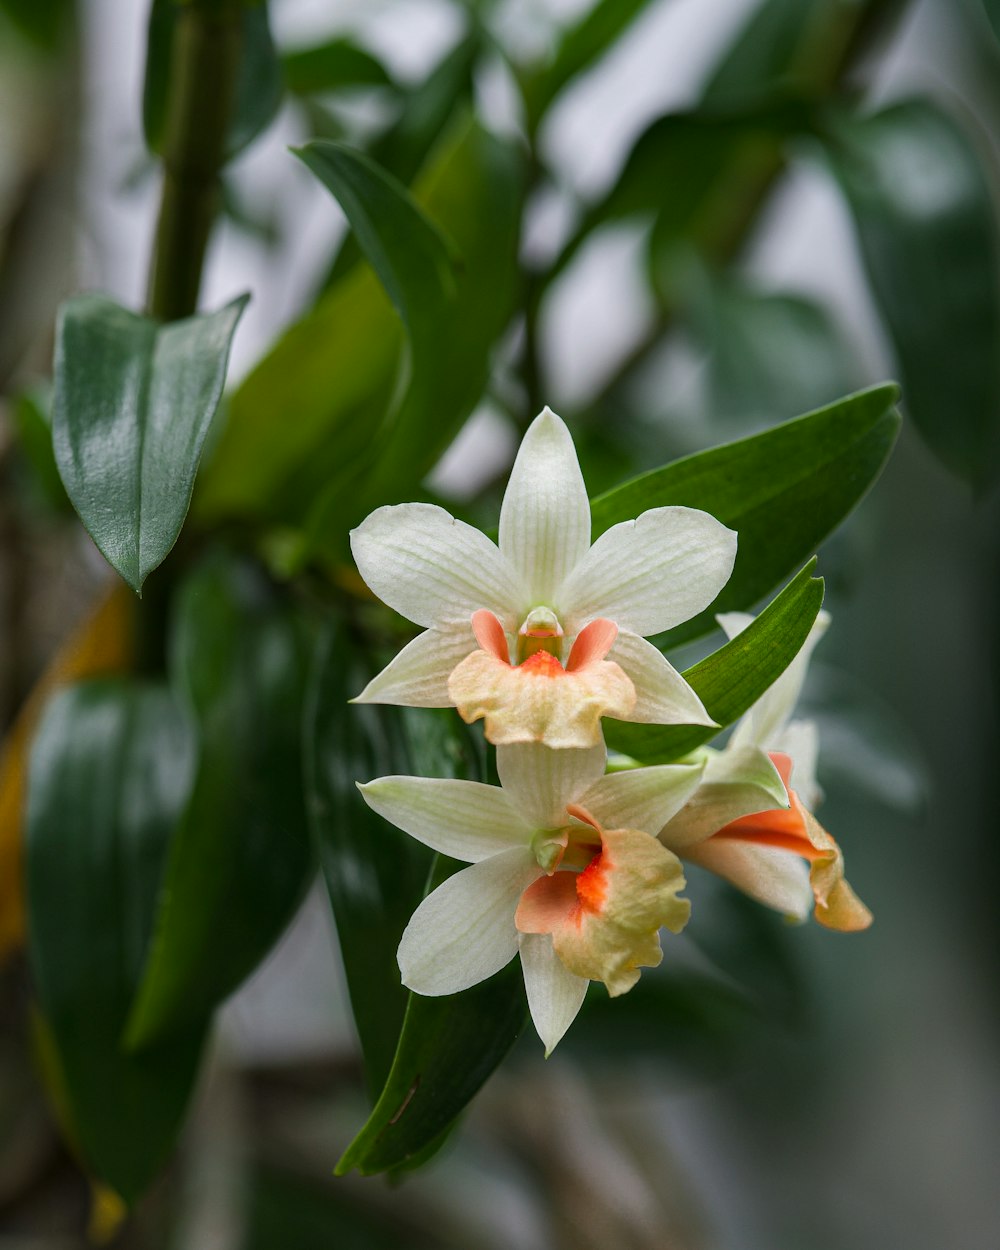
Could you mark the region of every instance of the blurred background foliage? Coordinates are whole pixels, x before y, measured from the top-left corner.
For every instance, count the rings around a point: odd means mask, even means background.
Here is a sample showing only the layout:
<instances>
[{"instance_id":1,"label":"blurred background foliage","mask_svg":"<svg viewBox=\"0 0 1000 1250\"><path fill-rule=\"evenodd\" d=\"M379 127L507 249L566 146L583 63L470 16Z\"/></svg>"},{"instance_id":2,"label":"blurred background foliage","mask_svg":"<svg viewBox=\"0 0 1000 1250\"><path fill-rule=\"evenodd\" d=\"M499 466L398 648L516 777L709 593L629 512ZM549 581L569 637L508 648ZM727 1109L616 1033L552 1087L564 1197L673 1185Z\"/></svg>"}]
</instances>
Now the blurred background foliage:
<instances>
[{"instance_id":1,"label":"blurred background foliage","mask_svg":"<svg viewBox=\"0 0 1000 1250\"><path fill-rule=\"evenodd\" d=\"M213 197L215 174L178 163L183 127L169 106L184 5L1 0L0 22L0 709L7 732L0 768L0 1231L2 1244L307 1250L313 1246L730 1248L978 1247L994 1243L997 1070L995 768L1000 346L997 179L1000 126L1000 15L990 0L278 0L238 7L238 55L206 62L230 84L234 108L214 122L225 163L217 202L201 221L185 196ZM518 435L545 402L570 421L592 495L675 457L760 431L890 375L901 381L906 429L878 491L820 552L834 623L809 692L823 721L825 814L878 921L862 939L798 930L692 870L693 923L636 991L613 1004L597 991L552 1061L525 1035L453 1131L415 1106L431 1166L394 1181L330 1175L384 1084L401 1027L472 1084L454 1092L456 1112L506 1053L523 1020L519 997L491 984L448 1008L408 998L387 974L398 932L424 888L431 857L358 804L353 781L385 771L482 776L480 747L444 717L342 705L400 640L397 622L363 599L347 558L346 531L379 502L426 498L490 529ZM82 492L57 466L71 358L51 369L57 306L92 287L158 319L223 308L193 330L206 361L171 499L194 503L180 541L137 599L115 585L67 499L134 585L150 570L100 535L101 492ZM115 309L115 340L162 362L169 327ZM26 970L23 859L27 787L32 845L33 976ZM862 458L827 469L845 501L861 495L873 471ZM816 486L816 536L837 521ZM392 1142L385 1116L365 1161ZM213 418L231 341L230 390ZM145 290L158 200L157 265Z\"/></svg>"}]
</instances>

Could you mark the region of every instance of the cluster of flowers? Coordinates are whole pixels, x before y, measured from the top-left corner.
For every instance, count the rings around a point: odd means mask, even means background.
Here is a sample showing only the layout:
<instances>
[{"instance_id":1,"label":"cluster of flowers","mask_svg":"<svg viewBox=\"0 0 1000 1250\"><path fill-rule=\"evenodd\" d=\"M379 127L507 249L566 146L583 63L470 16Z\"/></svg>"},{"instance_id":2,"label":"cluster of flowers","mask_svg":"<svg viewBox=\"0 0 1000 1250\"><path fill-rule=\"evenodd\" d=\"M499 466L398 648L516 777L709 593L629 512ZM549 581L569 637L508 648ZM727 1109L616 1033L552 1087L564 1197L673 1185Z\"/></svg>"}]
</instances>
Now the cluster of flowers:
<instances>
[{"instance_id":1,"label":"cluster of flowers","mask_svg":"<svg viewBox=\"0 0 1000 1250\"><path fill-rule=\"evenodd\" d=\"M675 764L643 767L617 758L609 772L601 717L658 724L715 725L695 692L646 637L677 625L711 604L732 573L737 535L705 512L682 507L659 507L606 531L592 546L589 501L570 434L562 421L546 408L525 435L502 503L498 545L438 507L416 503L378 509L350 536L359 571L375 595L424 630L364 690L357 700L429 707L454 706L468 723L484 719L486 738L495 745L500 787L460 780L389 776L359 786L368 804L393 824L437 851L470 864L433 891L416 910L397 952L404 984L422 995L452 994L487 979L519 953L532 1019L549 1054L577 1015L591 979L603 982L613 997L632 988L641 968L661 962L660 928L679 933L689 918L682 859L714 871L761 902L802 921L813 907L818 921L841 931L865 928L872 917L845 882L841 851L811 813L817 799L815 725L791 719L811 650L829 623L822 612L797 658L736 727L723 750L703 748ZM750 616L729 613L718 620L730 638L750 624Z\"/></svg>"}]
</instances>

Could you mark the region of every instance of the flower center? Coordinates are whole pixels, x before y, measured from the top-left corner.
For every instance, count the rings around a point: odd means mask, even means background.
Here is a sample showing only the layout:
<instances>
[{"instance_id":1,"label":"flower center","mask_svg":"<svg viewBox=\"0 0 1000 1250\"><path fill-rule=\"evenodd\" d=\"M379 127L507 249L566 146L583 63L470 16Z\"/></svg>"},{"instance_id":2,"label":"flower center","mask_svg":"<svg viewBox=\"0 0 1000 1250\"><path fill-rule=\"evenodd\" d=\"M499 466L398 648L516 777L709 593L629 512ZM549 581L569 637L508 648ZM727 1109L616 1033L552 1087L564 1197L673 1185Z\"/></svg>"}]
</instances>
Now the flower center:
<instances>
[{"instance_id":1,"label":"flower center","mask_svg":"<svg viewBox=\"0 0 1000 1250\"><path fill-rule=\"evenodd\" d=\"M519 629L517 643L517 663L520 664L539 652L544 652L561 661L564 632L555 613L547 607L535 607L527 616Z\"/></svg>"}]
</instances>

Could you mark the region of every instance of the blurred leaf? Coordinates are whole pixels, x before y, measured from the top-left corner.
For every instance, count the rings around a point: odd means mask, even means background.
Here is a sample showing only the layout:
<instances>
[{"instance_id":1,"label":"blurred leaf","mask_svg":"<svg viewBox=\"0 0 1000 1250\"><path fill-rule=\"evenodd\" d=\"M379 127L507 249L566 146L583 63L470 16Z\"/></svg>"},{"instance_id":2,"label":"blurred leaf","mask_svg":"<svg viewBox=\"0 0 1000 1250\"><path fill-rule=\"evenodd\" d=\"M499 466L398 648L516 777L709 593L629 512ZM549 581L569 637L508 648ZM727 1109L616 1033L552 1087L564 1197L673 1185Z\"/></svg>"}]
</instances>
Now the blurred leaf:
<instances>
[{"instance_id":1,"label":"blurred leaf","mask_svg":"<svg viewBox=\"0 0 1000 1250\"><path fill-rule=\"evenodd\" d=\"M565 30L549 64L538 70L524 74L523 86L530 127L534 129L550 103L569 81L601 58L646 7L650 0L597 0L585 12L579 22Z\"/></svg>"},{"instance_id":2,"label":"blurred leaf","mask_svg":"<svg viewBox=\"0 0 1000 1250\"><path fill-rule=\"evenodd\" d=\"M855 507L879 474L894 443L900 420L894 407L899 390L891 383L866 390L762 433L689 456L642 475L596 499L593 504L593 531L595 537L615 524L635 517L650 508L676 504L703 509L739 533L739 542L734 574L712 605L701 614L656 639L661 647L673 646L714 629L714 613L748 609L792 572Z\"/></svg>"},{"instance_id":3,"label":"blurred leaf","mask_svg":"<svg viewBox=\"0 0 1000 1250\"><path fill-rule=\"evenodd\" d=\"M980 0L981 7L987 18L996 36L1000 41L1000 0Z\"/></svg>"},{"instance_id":4,"label":"blurred leaf","mask_svg":"<svg viewBox=\"0 0 1000 1250\"><path fill-rule=\"evenodd\" d=\"M153 1048L137 1059L121 1051L120 1037L147 952L168 840L181 812L190 785L194 753L185 719L167 691L106 681L75 687L57 696L46 713L32 752L28 818L28 876L31 964L38 998L54 1044L75 1141L88 1167L131 1203L146 1187L172 1146L192 1085L205 1031L205 1019L196 1019L168 1045Z\"/></svg>"},{"instance_id":5,"label":"blurred leaf","mask_svg":"<svg viewBox=\"0 0 1000 1250\"><path fill-rule=\"evenodd\" d=\"M30 469L33 482L48 508L57 513L72 513L72 506L68 498L56 464L53 446L50 411L51 401L51 387L36 386L22 391L16 397L11 409L11 414L21 450Z\"/></svg>"},{"instance_id":6,"label":"blurred leaf","mask_svg":"<svg viewBox=\"0 0 1000 1250\"><path fill-rule=\"evenodd\" d=\"M369 52L348 38L337 37L316 45L284 52L281 59L285 82L289 90L298 94L329 92L362 86L392 86L393 82L382 63Z\"/></svg>"},{"instance_id":7,"label":"blurred leaf","mask_svg":"<svg viewBox=\"0 0 1000 1250\"><path fill-rule=\"evenodd\" d=\"M506 968L488 980L459 994L430 998L411 993L402 1032L390 1076L369 1119L337 1164L336 1175L343 1175L355 1168L364 1175L396 1169L436 1141L468 1104L509 1051L526 1022L527 1010L519 960L515 958ZM465 866L446 861L452 870ZM436 873L435 884L443 877Z\"/></svg>"},{"instance_id":8,"label":"blurred leaf","mask_svg":"<svg viewBox=\"0 0 1000 1250\"><path fill-rule=\"evenodd\" d=\"M724 275L713 275L702 269L693 300L685 307L685 319L697 341L708 350L704 379L705 414L712 421L739 423L745 428L755 423L772 423L775 417L810 410L849 392L858 380L853 358L830 314L821 304L798 296L760 292Z\"/></svg>"},{"instance_id":9,"label":"blurred leaf","mask_svg":"<svg viewBox=\"0 0 1000 1250\"><path fill-rule=\"evenodd\" d=\"M395 955L403 930L422 898L433 853L374 813L359 794L356 783L385 775L410 774L480 778L481 764L471 750L471 736L450 712L414 711L369 704L351 706L348 702L375 673L344 626L328 630L317 647L306 720L306 782L311 823L336 922L356 1025L361 1041L369 1087L374 1100L389 1074L409 995L401 983Z\"/></svg>"},{"instance_id":10,"label":"blurred leaf","mask_svg":"<svg viewBox=\"0 0 1000 1250\"><path fill-rule=\"evenodd\" d=\"M712 74L703 92L702 103L710 109L740 109L763 100L804 94L813 84L814 62L819 43L829 32L831 21L840 5L829 0L764 0L754 10L731 43L729 50ZM859 3L853 6L859 10L863 5Z\"/></svg>"},{"instance_id":11,"label":"blurred leaf","mask_svg":"<svg viewBox=\"0 0 1000 1250\"><path fill-rule=\"evenodd\" d=\"M242 4L242 35L236 93L226 139L226 156L231 159L269 125L280 106L283 90L281 68L270 33L267 0ZM143 96L143 122L147 146L156 153L163 152L169 88L178 78L171 64L176 29L187 5L185 0L153 0L148 25L147 54Z\"/></svg>"},{"instance_id":12,"label":"blurred leaf","mask_svg":"<svg viewBox=\"0 0 1000 1250\"><path fill-rule=\"evenodd\" d=\"M948 467L981 490L1000 473L1000 255L997 212L982 160L969 138L946 114L928 101L909 101L865 119L843 119L833 124L830 154L855 218L862 252L877 301L891 333L903 378L908 411L931 448Z\"/></svg>"},{"instance_id":13,"label":"blurred leaf","mask_svg":"<svg viewBox=\"0 0 1000 1250\"><path fill-rule=\"evenodd\" d=\"M11 23L34 43L47 52L53 53L59 50L73 26L75 5L74 0L0 0L0 13L7 17Z\"/></svg>"},{"instance_id":14,"label":"blurred leaf","mask_svg":"<svg viewBox=\"0 0 1000 1250\"><path fill-rule=\"evenodd\" d=\"M57 327L53 437L56 461L71 501L103 555L137 593L149 572L165 558L178 536L188 509L203 443L222 394L232 336L248 297L241 297L214 314L197 316L165 325L130 312L101 295L75 295L62 306Z\"/></svg>"},{"instance_id":15,"label":"blurred leaf","mask_svg":"<svg viewBox=\"0 0 1000 1250\"><path fill-rule=\"evenodd\" d=\"M340 280L305 318L290 329L235 393L217 455L207 468L197 505L202 520L235 514L301 524L310 512L313 542L341 559L346 546L346 528L393 491L414 490L480 397L489 373L490 348L509 320L514 305L520 196L520 160L512 148L470 125L447 148L416 189L415 199L427 216L456 243L463 267L455 276L456 296L436 326L433 367L420 366L400 398L399 376L406 359L399 319L370 269L357 267ZM294 423L281 418L287 411L295 414Z\"/></svg>"},{"instance_id":16,"label":"blurred leaf","mask_svg":"<svg viewBox=\"0 0 1000 1250\"><path fill-rule=\"evenodd\" d=\"M740 635L683 673L721 729L733 723L761 697L801 649L823 602L824 580L811 577L816 562L814 558ZM679 725L651 726L604 720L605 736L608 746L646 764L667 763L677 759L713 738L718 729Z\"/></svg>"},{"instance_id":17,"label":"blurred leaf","mask_svg":"<svg viewBox=\"0 0 1000 1250\"><path fill-rule=\"evenodd\" d=\"M123 672L133 662L135 601L125 586L119 581L60 646L17 717L0 750L0 962L24 941L24 921L23 828L29 751L41 716L53 693L62 686L88 677Z\"/></svg>"},{"instance_id":18,"label":"blurred leaf","mask_svg":"<svg viewBox=\"0 0 1000 1250\"><path fill-rule=\"evenodd\" d=\"M302 784L301 724L308 645L301 621L254 564L218 554L202 563L182 585L171 635L170 675L198 727L198 767L192 794L172 841L153 944L128 1028L128 1045L141 1048L163 1035L181 1030L213 1009L258 965L288 924L309 883L312 860Z\"/></svg>"}]
</instances>

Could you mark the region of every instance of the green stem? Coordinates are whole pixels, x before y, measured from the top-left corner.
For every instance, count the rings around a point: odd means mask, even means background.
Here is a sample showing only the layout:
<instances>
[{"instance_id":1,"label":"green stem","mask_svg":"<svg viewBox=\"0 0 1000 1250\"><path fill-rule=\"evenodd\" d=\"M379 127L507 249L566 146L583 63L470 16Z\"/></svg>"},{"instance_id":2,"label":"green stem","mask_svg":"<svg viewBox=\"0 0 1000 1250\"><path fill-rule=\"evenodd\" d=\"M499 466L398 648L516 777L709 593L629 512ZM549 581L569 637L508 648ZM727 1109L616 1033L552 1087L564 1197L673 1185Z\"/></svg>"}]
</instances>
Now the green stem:
<instances>
[{"instance_id":1,"label":"green stem","mask_svg":"<svg viewBox=\"0 0 1000 1250\"><path fill-rule=\"evenodd\" d=\"M191 0L178 9L172 48L163 155L164 179L148 298L150 314L165 321L189 316L196 310L206 249L219 203L219 172L225 160L225 141L236 85L242 39L241 0Z\"/></svg>"}]
</instances>

